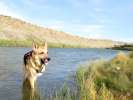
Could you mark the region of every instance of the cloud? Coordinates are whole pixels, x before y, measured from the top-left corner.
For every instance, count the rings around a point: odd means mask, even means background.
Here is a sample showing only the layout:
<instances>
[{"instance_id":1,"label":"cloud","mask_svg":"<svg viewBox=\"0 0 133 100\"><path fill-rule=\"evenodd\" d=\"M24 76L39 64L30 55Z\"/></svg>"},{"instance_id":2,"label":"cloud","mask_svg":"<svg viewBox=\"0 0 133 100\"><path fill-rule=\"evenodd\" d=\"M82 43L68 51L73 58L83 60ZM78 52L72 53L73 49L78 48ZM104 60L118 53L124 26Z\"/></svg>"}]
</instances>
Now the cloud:
<instances>
[{"instance_id":1,"label":"cloud","mask_svg":"<svg viewBox=\"0 0 133 100\"><path fill-rule=\"evenodd\" d=\"M76 26L79 28L77 30L81 31L85 33L101 33L103 28L105 27L103 25L93 24L89 24L87 25L80 25Z\"/></svg>"},{"instance_id":2,"label":"cloud","mask_svg":"<svg viewBox=\"0 0 133 100\"><path fill-rule=\"evenodd\" d=\"M33 9L37 9L41 10L47 8L45 9L52 7L48 4L48 0L22 0L22 2L25 6Z\"/></svg>"},{"instance_id":3,"label":"cloud","mask_svg":"<svg viewBox=\"0 0 133 100\"><path fill-rule=\"evenodd\" d=\"M73 26L75 27L75 32L79 33L80 36L91 38L103 38L104 32L104 25L98 24L81 24Z\"/></svg>"},{"instance_id":4,"label":"cloud","mask_svg":"<svg viewBox=\"0 0 133 100\"><path fill-rule=\"evenodd\" d=\"M72 6L79 7L86 5L93 4L94 6L98 6L102 5L103 1L104 0L67 0L67 2L69 2Z\"/></svg>"},{"instance_id":5,"label":"cloud","mask_svg":"<svg viewBox=\"0 0 133 100\"><path fill-rule=\"evenodd\" d=\"M61 20L54 20L52 21L48 21L50 22L46 24L48 25L45 24L45 28L46 27L59 30L65 30L63 29L67 26L65 26L65 22Z\"/></svg>"},{"instance_id":6,"label":"cloud","mask_svg":"<svg viewBox=\"0 0 133 100\"><path fill-rule=\"evenodd\" d=\"M129 11L133 12L133 3L127 5L129 6L127 7L128 11Z\"/></svg>"},{"instance_id":7,"label":"cloud","mask_svg":"<svg viewBox=\"0 0 133 100\"><path fill-rule=\"evenodd\" d=\"M104 25L100 24L86 24L76 23L72 23L72 20L70 24L70 22L68 22L61 20L53 20L49 22L48 22L46 26L46 24L43 26L50 28L66 32L72 34L78 35L83 37L94 38L104 38L103 36L105 32L104 31Z\"/></svg>"},{"instance_id":8,"label":"cloud","mask_svg":"<svg viewBox=\"0 0 133 100\"><path fill-rule=\"evenodd\" d=\"M94 11L100 13L105 11L103 9L99 7L96 7L95 6Z\"/></svg>"},{"instance_id":9,"label":"cloud","mask_svg":"<svg viewBox=\"0 0 133 100\"><path fill-rule=\"evenodd\" d=\"M83 0L68 0L67 2L72 6L77 8L78 6L78 8L83 6L85 6L83 5L87 3ZM88 1L87 0L87 2L88 2Z\"/></svg>"},{"instance_id":10,"label":"cloud","mask_svg":"<svg viewBox=\"0 0 133 100\"><path fill-rule=\"evenodd\" d=\"M5 15L10 16L24 20L24 17L16 12L15 11L14 9L10 8L9 7L9 6L4 3L5 2L0 1L0 15Z\"/></svg>"},{"instance_id":11,"label":"cloud","mask_svg":"<svg viewBox=\"0 0 133 100\"><path fill-rule=\"evenodd\" d=\"M74 31L78 33L81 33L85 35L92 34L96 34L99 33L97 34L102 33L105 31L103 31L104 29L104 25L98 24L82 24L78 23L80 24L75 23L74 24L70 24L66 26L69 27L69 29ZM63 25L65 26L67 25Z\"/></svg>"},{"instance_id":12,"label":"cloud","mask_svg":"<svg viewBox=\"0 0 133 100\"><path fill-rule=\"evenodd\" d=\"M87 0L91 2L92 2L93 5L99 7L97 6L101 6L103 4L103 0Z\"/></svg>"},{"instance_id":13,"label":"cloud","mask_svg":"<svg viewBox=\"0 0 133 100\"><path fill-rule=\"evenodd\" d=\"M58 30L67 32L71 34L75 34L83 37L92 38L103 38L104 32L105 34L104 29L104 25L100 24L87 24L75 23L71 23L64 21L58 20L54 20L56 21L51 21L50 23L45 26L51 28Z\"/></svg>"}]
</instances>

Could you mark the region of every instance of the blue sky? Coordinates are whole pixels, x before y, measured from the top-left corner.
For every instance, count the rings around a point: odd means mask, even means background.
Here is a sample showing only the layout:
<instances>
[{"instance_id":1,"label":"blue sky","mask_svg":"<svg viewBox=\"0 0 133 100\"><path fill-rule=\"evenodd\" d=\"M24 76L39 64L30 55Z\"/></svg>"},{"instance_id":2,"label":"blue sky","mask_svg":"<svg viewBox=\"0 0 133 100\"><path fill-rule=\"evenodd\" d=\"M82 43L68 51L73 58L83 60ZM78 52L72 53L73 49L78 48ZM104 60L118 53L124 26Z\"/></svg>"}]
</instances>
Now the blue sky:
<instances>
[{"instance_id":1,"label":"blue sky","mask_svg":"<svg viewBox=\"0 0 133 100\"><path fill-rule=\"evenodd\" d=\"M81 36L89 38L108 39L116 40L121 41L133 42L133 0L0 0L0 14L8 15L25 20L32 23L51 28L64 31L72 34Z\"/></svg>"}]
</instances>

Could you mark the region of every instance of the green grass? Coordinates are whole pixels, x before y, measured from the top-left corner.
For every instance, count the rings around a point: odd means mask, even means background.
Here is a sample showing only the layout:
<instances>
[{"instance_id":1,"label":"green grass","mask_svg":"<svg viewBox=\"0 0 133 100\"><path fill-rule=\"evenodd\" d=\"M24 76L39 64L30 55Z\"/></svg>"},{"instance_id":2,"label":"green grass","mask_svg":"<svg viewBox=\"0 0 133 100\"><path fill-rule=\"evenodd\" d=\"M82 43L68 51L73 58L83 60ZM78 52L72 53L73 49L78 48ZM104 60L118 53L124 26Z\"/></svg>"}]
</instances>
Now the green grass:
<instances>
[{"instance_id":1,"label":"green grass","mask_svg":"<svg viewBox=\"0 0 133 100\"><path fill-rule=\"evenodd\" d=\"M61 91L59 91L55 94L57 95L53 95L51 100L132 100L133 98L133 52L132 52L127 55L120 53L114 58L109 61L104 61L100 60L92 63L91 64L81 65L84 67L81 67L76 71L75 80L77 88L77 90L74 90L66 86L61 89Z\"/></svg>"},{"instance_id":2,"label":"green grass","mask_svg":"<svg viewBox=\"0 0 133 100\"><path fill-rule=\"evenodd\" d=\"M133 51L133 44L123 44L125 45L120 45L119 47L119 45L112 48L113 49L120 50L124 50Z\"/></svg>"},{"instance_id":3,"label":"green grass","mask_svg":"<svg viewBox=\"0 0 133 100\"><path fill-rule=\"evenodd\" d=\"M3 47L30 47L31 46L33 41L31 40L7 40L1 39L0 42L0 46ZM51 48L86 48L86 47L79 45L63 44L64 43L54 43L48 42L48 46ZM39 42L37 41L41 42L43 42L39 40L35 40L35 41Z\"/></svg>"},{"instance_id":4,"label":"green grass","mask_svg":"<svg viewBox=\"0 0 133 100\"><path fill-rule=\"evenodd\" d=\"M18 40L0 40L0 46L6 46L4 47L13 46L22 46L20 47L26 46L30 46L32 42L27 40L22 41Z\"/></svg>"}]
</instances>

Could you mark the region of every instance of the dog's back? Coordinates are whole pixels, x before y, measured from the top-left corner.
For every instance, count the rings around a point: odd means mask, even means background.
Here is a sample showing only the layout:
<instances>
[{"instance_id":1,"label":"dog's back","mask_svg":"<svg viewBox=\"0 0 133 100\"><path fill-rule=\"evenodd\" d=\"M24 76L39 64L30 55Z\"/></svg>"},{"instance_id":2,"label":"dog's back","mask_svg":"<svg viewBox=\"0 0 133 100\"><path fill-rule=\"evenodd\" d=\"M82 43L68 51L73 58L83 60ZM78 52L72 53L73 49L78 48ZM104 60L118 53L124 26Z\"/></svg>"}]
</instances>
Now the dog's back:
<instances>
[{"instance_id":1,"label":"dog's back","mask_svg":"<svg viewBox=\"0 0 133 100\"><path fill-rule=\"evenodd\" d=\"M32 57L32 52L34 51L30 51L26 53L23 58L24 65L26 66L26 65L28 61L29 60L30 60L31 55Z\"/></svg>"}]
</instances>

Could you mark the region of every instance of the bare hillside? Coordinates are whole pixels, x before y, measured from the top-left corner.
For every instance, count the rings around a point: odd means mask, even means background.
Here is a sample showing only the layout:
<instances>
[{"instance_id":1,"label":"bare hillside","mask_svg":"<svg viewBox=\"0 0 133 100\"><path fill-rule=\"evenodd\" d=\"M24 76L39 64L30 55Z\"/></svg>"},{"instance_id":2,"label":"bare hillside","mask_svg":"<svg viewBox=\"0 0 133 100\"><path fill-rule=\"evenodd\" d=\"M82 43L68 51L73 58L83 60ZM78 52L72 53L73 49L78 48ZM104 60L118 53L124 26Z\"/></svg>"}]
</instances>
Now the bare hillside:
<instances>
[{"instance_id":1,"label":"bare hillside","mask_svg":"<svg viewBox=\"0 0 133 100\"><path fill-rule=\"evenodd\" d=\"M46 40L48 43L69 45L77 47L98 47L96 48L103 47L111 47L118 43L109 40L102 40L88 39L77 36L71 35L61 31L57 31L55 30L42 27L28 23L24 21L22 21L18 19L7 16L0 15L0 40L10 40L27 41L38 40Z\"/></svg>"}]
</instances>

